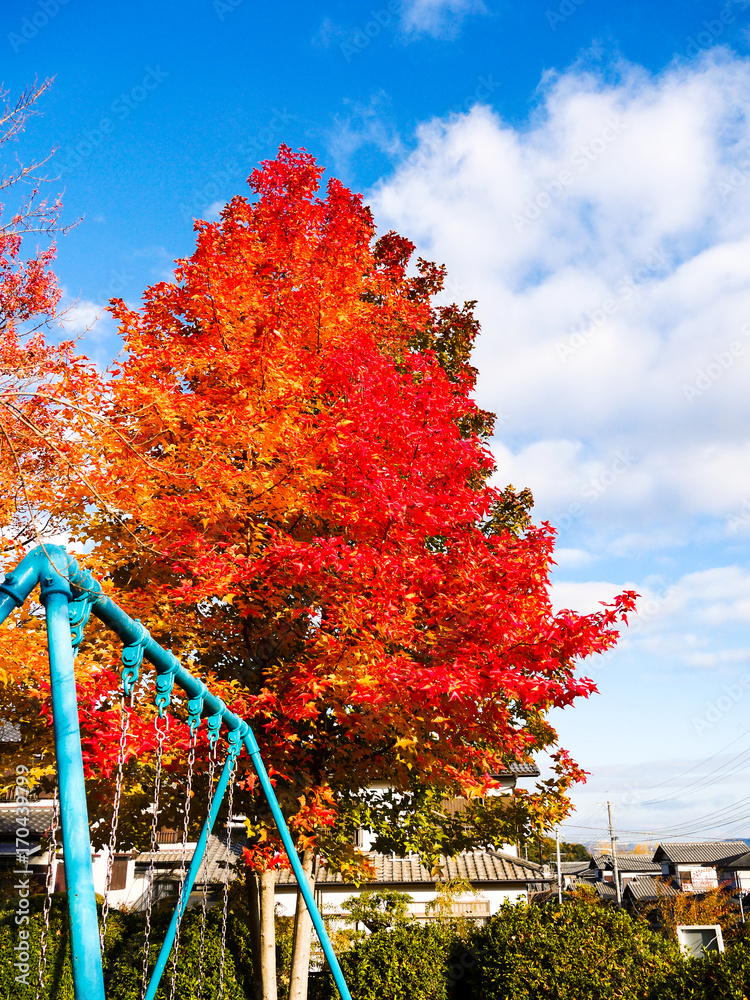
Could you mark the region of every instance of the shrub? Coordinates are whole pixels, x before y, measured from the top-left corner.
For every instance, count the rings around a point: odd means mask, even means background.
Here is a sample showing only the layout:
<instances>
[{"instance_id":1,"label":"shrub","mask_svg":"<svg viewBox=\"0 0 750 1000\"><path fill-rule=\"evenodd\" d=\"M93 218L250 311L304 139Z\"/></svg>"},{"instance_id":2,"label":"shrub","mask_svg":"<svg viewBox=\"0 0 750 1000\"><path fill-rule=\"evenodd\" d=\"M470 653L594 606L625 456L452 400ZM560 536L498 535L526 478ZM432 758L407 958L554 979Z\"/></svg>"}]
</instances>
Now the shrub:
<instances>
[{"instance_id":1,"label":"shrub","mask_svg":"<svg viewBox=\"0 0 750 1000\"><path fill-rule=\"evenodd\" d=\"M348 898L341 906L350 913L350 920L357 922L361 922L372 932L389 929L396 923L405 920L408 904L413 901L410 895L394 890L370 891L369 890Z\"/></svg>"},{"instance_id":2,"label":"shrub","mask_svg":"<svg viewBox=\"0 0 750 1000\"><path fill-rule=\"evenodd\" d=\"M450 979L448 970L450 954L456 940L455 928L439 923L418 923L400 922L393 929L377 931L360 941L340 958L343 973L352 996L360 1000L448 1000ZM339 1000L331 975L327 973L316 986L315 1000Z\"/></svg>"},{"instance_id":3,"label":"shrub","mask_svg":"<svg viewBox=\"0 0 750 1000\"><path fill-rule=\"evenodd\" d=\"M701 959L678 959L665 977L654 985L647 1000L746 1000L750 993L750 939L745 938L734 945L730 950L723 954L712 953Z\"/></svg>"},{"instance_id":4,"label":"shrub","mask_svg":"<svg viewBox=\"0 0 750 1000\"><path fill-rule=\"evenodd\" d=\"M505 904L496 916L470 938L468 948L471 958L464 982L455 984L454 997L470 1000L564 1000L644 1000L655 983L661 980L675 961L682 961L676 946L651 930L644 921L610 907L593 907L584 902L569 902L561 906L533 907Z\"/></svg>"},{"instance_id":5,"label":"shrub","mask_svg":"<svg viewBox=\"0 0 750 1000\"><path fill-rule=\"evenodd\" d=\"M144 926L143 915L113 911L109 915L103 962L106 1000L140 1000ZM40 932L42 924L41 896L31 900L29 930L30 956L28 986L17 981L15 944L19 941L15 906L0 909L0 999L34 1000L36 992ZM55 894L51 911L43 1000L74 1000L68 928L67 902L63 894ZM230 911L227 932L223 1000L241 1000L253 994L251 966L245 948L249 949L249 935L241 920ZM188 911L182 921L175 1000L197 1000L201 913L199 909ZM218 1000L218 974L221 946L221 906L208 910L205 939L204 979L203 1000ZM153 969L172 911L164 908L153 913L150 964ZM162 1000L170 994L171 960L167 965L157 997Z\"/></svg>"}]
</instances>

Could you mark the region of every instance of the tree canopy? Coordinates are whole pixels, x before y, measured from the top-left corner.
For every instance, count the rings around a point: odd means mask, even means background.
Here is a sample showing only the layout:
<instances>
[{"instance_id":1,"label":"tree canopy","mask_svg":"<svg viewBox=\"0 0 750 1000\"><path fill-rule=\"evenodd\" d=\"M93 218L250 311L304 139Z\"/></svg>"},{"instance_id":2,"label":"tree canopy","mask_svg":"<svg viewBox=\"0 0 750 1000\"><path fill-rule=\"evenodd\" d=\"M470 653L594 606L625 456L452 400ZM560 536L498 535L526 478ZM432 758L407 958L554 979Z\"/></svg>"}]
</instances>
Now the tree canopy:
<instances>
[{"instance_id":1,"label":"tree canopy","mask_svg":"<svg viewBox=\"0 0 750 1000\"><path fill-rule=\"evenodd\" d=\"M140 310L112 301L126 350L100 386L90 377L86 410L54 403L55 430L85 463L84 475L73 476L70 457L50 463L46 511L91 550L85 559L159 640L211 677L235 709L251 719L302 847L315 845L337 865L353 862L350 832L360 822L394 838L393 813L359 794L378 781L424 802L460 793L480 802L499 769L556 743L545 713L592 692L594 684L576 673L580 659L611 647L633 597L626 593L592 616L553 611L548 590L555 532L529 520L530 494L491 486L493 460L486 443L493 421L473 400L472 346L478 331L471 303L440 308L432 303L443 283L443 268L412 258L414 246L392 232L377 238L369 210L335 179L319 192L322 170L309 154L285 149L250 177L251 198L234 197L216 223L197 222L195 252L177 263L173 280L148 288ZM88 768L103 805L118 743L115 652L95 629L82 654L80 683ZM582 772L559 750L558 777L527 800L526 819L548 820L565 812L559 793ZM276 848L265 814L252 808L254 784L246 778L246 803L260 858ZM145 725L133 729L129 760L146 765L153 746ZM34 617L5 642L7 663L36 628ZM25 485L29 469L5 454L4 474ZM428 811L419 848L428 852L438 826ZM495 811L487 828L506 833L510 818ZM185 745L176 742L175 769ZM47 397L40 386L31 405Z\"/></svg>"}]
</instances>

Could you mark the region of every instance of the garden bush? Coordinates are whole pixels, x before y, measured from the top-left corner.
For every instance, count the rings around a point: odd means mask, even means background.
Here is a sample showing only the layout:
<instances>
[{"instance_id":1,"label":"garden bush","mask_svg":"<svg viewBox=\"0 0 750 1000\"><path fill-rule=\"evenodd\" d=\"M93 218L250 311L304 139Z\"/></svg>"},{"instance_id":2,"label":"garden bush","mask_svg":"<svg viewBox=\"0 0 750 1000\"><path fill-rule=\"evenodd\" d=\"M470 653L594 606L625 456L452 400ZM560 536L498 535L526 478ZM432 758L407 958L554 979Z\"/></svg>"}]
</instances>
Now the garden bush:
<instances>
[{"instance_id":1,"label":"garden bush","mask_svg":"<svg viewBox=\"0 0 750 1000\"><path fill-rule=\"evenodd\" d=\"M378 931L362 939L340 957L343 973L352 996L359 1000L449 1000L450 976L448 970L451 951L457 940L455 928L438 922L421 924L400 921L393 928ZM331 975L327 972L311 993L312 1000L339 1000Z\"/></svg>"},{"instance_id":2,"label":"garden bush","mask_svg":"<svg viewBox=\"0 0 750 1000\"><path fill-rule=\"evenodd\" d=\"M750 939L746 938L739 941L723 954L710 954L701 959L678 959L664 978L653 985L652 990L648 995L648 1000L748 1000L750 996Z\"/></svg>"},{"instance_id":3,"label":"garden bush","mask_svg":"<svg viewBox=\"0 0 750 1000\"><path fill-rule=\"evenodd\" d=\"M103 962L106 1000L141 1000L144 916L111 910L109 916ZM15 979L19 972L14 966L19 935L15 922L16 906L0 908L0 1000L34 1000L36 992L40 929L42 925L42 896L31 899L29 930L30 957L28 985ZM54 896L50 917L44 1000L74 1000L68 928L67 903L63 894ZM224 972L225 984L223 1000L240 1000L253 995L249 932L241 916L230 911L227 929L227 947ZM201 914L199 909L188 911L182 921L175 1000L198 1000L198 974ZM221 906L208 910L205 941L203 1000L218 1000L218 973L221 945ZM166 908L153 912L150 965L154 966L172 911ZM170 994L171 960L164 974L156 1000L165 1000Z\"/></svg>"},{"instance_id":4,"label":"garden bush","mask_svg":"<svg viewBox=\"0 0 750 1000\"><path fill-rule=\"evenodd\" d=\"M591 905L585 902L570 902L562 905L532 906L505 904L496 916L473 934L464 950L469 956L465 978L456 982L454 996L458 1000L595 1000L645 1000L655 985L663 980L676 962L682 962L677 946L650 929L646 922L610 907Z\"/></svg>"}]
</instances>

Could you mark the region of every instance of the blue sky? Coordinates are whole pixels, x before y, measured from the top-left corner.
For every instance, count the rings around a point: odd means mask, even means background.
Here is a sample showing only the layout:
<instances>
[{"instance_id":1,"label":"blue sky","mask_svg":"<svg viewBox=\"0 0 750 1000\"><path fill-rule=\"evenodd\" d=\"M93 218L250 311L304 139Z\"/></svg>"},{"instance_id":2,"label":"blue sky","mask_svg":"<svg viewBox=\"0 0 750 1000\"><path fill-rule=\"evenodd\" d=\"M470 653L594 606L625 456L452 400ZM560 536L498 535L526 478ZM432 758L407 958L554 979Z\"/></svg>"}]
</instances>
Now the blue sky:
<instances>
[{"instance_id":1,"label":"blue sky","mask_svg":"<svg viewBox=\"0 0 750 1000\"><path fill-rule=\"evenodd\" d=\"M173 260L192 250L192 217L211 217L280 142L305 147L372 205L377 223L414 239L422 255L449 265L446 299L477 299L483 331L477 352L480 404L497 411L497 481L533 489L537 519L550 519L559 530L556 604L587 612L626 586L642 593L640 618L616 651L587 667L602 693L556 719L563 743L592 775L564 832L570 839L595 840L604 831L606 794L626 841L750 836L747 771L750 760L750 443L747 390L750 352L750 9L748 0L613 3L608 0L509 3L448 0L257 4L242 0L96 4L82 0L5 0L0 37L3 85L15 96L36 77L56 80L24 138L24 156L58 147L49 172L64 193L65 219L83 219L60 243L57 270L72 307L68 332L81 333L87 352L104 366L119 348L107 317L94 321L111 294L135 304L148 284L169 276Z\"/></svg>"}]
</instances>

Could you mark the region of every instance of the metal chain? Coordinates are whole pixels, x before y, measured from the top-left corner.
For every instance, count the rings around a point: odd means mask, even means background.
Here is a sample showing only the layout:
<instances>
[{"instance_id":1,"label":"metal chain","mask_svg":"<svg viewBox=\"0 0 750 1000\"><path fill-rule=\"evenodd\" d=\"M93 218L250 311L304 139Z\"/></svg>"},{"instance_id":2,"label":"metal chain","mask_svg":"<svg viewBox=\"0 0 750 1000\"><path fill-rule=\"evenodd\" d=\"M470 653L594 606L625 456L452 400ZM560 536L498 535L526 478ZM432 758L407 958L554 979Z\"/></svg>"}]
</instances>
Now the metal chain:
<instances>
[{"instance_id":1,"label":"metal chain","mask_svg":"<svg viewBox=\"0 0 750 1000\"><path fill-rule=\"evenodd\" d=\"M183 830L180 857L180 887L178 897L178 916L175 931L172 956L172 979L170 991L170 1000L174 1000L177 980L177 970L183 900L186 875L186 846L188 835L193 776L194 770L197 730L192 730L189 748Z\"/></svg>"},{"instance_id":2,"label":"metal chain","mask_svg":"<svg viewBox=\"0 0 750 1000\"><path fill-rule=\"evenodd\" d=\"M144 1000L148 983L148 963L150 947L151 915L153 900L153 889L155 866L155 856L157 849L157 836L160 794L163 746L167 730L159 728L159 716L154 717L154 726L157 737L157 748L154 787L153 813L151 831L151 852L148 872L146 908L146 919L144 939L143 972L141 991L141 1000Z\"/></svg>"},{"instance_id":3,"label":"metal chain","mask_svg":"<svg viewBox=\"0 0 750 1000\"><path fill-rule=\"evenodd\" d=\"M198 975L198 996L202 998L203 988L203 971L205 948L205 938L207 914L208 841L202 863L203 882L202 887L202 907ZM217 755L216 742L210 746L209 759L208 786L208 814L210 817L214 796L214 778Z\"/></svg>"},{"instance_id":4,"label":"metal chain","mask_svg":"<svg viewBox=\"0 0 750 1000\"><path fill-rule=\"evenodd\" d=\"M44 992L44 977L46 970L46 956L49 933L51 903L53 894L56 874L57 832L60 816L60 806L57 787L55 787L53 798L53 811L48 852L49 861L46 884L46 895L43 908L43 924L40 936L40 949L38 969L38 979L35 1000L41 1000Z\"/></svg>"},{"instance_id":5,"label":"metal chain","mask_svg":"<svg viewBox=\"0 0 750 1000\"><path fill-rule=\"evenodd\" d=\"M227 831L224 882L220 961L217 1000L222 1000L223 993L227 922L229 881L229 877L231 854L231 827L233 808L233 797L235 777L235 769L237 761L236 751L230 761L230 771L228 793Z\"/></svg>"},{"instance_id":6,"label":"metal chain","mask_svg":"<svg viewBox=\"0 0 750 1000\"><path fill-rule=\"evenodd\" d=\"M129 715L126 709L125 697L123 696L120 708L121 712L121 726L118 756L118 763L110 838L108 848L107 867L103 902L102 907L102 923L100 935L100 943L103 951L106 932L109 904L109 894L117 842L117 832L122 789L125 754L130 721Z\"/></svg>"}]
</instances>

